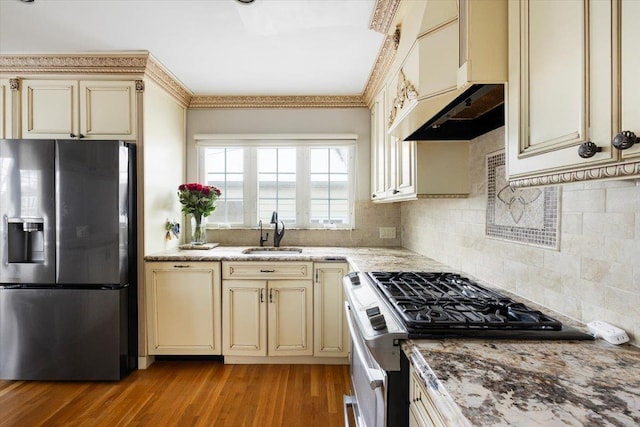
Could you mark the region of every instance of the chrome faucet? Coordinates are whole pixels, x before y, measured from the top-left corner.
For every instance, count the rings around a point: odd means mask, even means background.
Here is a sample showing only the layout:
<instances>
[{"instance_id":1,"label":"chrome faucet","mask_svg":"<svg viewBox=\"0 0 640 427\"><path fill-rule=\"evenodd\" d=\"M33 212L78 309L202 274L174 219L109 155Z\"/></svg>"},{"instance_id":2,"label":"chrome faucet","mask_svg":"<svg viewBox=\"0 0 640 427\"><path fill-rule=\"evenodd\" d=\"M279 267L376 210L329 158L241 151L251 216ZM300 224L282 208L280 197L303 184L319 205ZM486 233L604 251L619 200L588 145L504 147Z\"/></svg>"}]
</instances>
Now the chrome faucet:
<instances>
[{"instance_id":1,"label":"chrome faucet","mask_svg":"<svg viewBox=\"0 0 640 427\"><path fill-rule=\"evenodd\" d=\"M267 237L263 237L263 230L262 225L263 227L262 220L259 220L260 236L259 241L260 247L263 247L265 242L267 241L269 237L269 233L267 231L266 236Z\"/></svg>"},{"instance_id":2,"label":"chrome faucet","mask_svg":"<svg viewBox=\"0 0 640 427\"><path fill-rule=\"evenodd\" d=\"M275 229L274 232L274 247L279 247L282 239L285 233L285 225L283 221L278 220L278 215L277 211L273 211L271 219L270 224L273 224ZM278 223L280 222L282 225L282 229L278 229Z\"/></svg>"}]
</instances>

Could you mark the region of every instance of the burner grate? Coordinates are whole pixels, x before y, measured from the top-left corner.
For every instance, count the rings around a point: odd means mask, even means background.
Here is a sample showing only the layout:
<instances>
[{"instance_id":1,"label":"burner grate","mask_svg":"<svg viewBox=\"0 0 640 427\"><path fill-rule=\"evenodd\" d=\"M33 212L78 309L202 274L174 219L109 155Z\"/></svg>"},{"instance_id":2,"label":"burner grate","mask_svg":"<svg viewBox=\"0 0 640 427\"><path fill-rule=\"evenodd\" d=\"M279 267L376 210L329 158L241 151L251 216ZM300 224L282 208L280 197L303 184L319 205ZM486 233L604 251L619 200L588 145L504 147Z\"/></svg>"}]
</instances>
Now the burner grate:
<instances>
[{"instance_id":1,"label":"burner grate","mask_svg":"<svg viewBox=\"0 0 640 427\"><path fill-rule=\"evenodd\" d=\"M469 279L454 273L444 272L369 272L368 276L385 296L408 327L420 329L436 328L467 329L560 330L563 326L559 321L513 300L499 293L484 287Z\"/></svg>"}]
</instances>

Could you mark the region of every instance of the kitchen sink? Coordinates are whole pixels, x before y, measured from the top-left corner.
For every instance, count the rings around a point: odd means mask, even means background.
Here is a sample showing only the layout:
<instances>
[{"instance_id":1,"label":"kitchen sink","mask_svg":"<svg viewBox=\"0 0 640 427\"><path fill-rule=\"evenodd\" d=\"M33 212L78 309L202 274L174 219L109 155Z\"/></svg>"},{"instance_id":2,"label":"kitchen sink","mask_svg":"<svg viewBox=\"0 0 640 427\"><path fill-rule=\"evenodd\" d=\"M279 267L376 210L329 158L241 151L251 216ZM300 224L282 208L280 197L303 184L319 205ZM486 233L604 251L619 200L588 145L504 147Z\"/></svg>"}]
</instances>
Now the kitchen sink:
<instances>
[{"instance_id":1,"label":"kitchen sink","mask_svg":"<svg viewBox=\"0 0 640 427\"><path fill-rule=\"evenodd\" d=\"M260 255L291 255L293 254L302 253L303 249L295 247L256 247L252 248L249 248L242 251L243 254Z\"/></svg>"}]
</instances>

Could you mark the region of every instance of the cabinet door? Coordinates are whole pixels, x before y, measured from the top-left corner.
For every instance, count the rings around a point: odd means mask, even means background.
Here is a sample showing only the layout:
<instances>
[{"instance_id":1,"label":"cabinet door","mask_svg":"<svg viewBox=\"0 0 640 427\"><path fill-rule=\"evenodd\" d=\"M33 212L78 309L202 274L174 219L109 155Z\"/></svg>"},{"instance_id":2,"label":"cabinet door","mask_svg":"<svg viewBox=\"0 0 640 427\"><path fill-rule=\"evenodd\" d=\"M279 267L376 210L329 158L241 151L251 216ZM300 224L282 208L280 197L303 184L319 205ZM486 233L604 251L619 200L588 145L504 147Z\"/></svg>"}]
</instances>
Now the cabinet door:
<instances>
[{"instance_id":1,"label":"cabinet door","mask_svg":"<svg viewBox=\"0 0 640 427\"><path fill-rule=\"evenodd\" d=\"M92 138L136 140L136 99L135 82L131 81L80 81L80 133L86 138Z\"/></svg>"},{"instance_id":2,"label":"cabinet door","mask_svg":"<svg viewBox=\"0 0 640 427\"><path fill-rule=\"evenodd\" d=\"M277 280L268 282L268 296L269 302L268 307L268 355L273 356L292 356L313 355L313 349L312 282L308 280Z\"/></svg>"},{"instance_id":3,"label":"cabinet door","mask_svg":"<svg viewBox=\"0 0 640 427\"><path fill-rule=\"evenodd\" d=\"M384 90L375 98L371 111L371 190L372 192L371 199L375 201L383 199L386 194L386 188L387 160L388 156L387 149L387 143L388 135L386 131L386 126L387 116L385 106L385 92Z\"/></svg>"},{"instance_id":4,"label":"cabinet door","mask_svg":"<svg viewBox=\"0 0 640 427\"><path fill-rule=\"evenodd\" d=\"M77 103L78 95L78 82L63 80L24 80L22 90L22 138L29 139L56 138L67 138L78 134L78 107Z\"/></svg>"},{"instance_id":5,"label":"cabinet door","mask_svg":"<svg viewBox=\"0 0 640 427\"><path fill-rule=\"evenodd\" d=\"M640 140L640 56L637 51L640 38L640 3L636 0L622 0L620 7L620 68L621 72L620 97L621 104L620 125L614 132L625 130L634 132ZM636 142L632 147L621 151L623 159L640 158L640 142Z\"/></svg>"},{"instance_id":6,"label":"cabinet door","mask_svg":"<svg viewBox=\"0 0 640 427\"><path fill-rule=\"evenodd\" d=\"M400 197L404 199L413 199L417 197L416 178L416 160L415 156L416 150L416 141L405 141L395 138L393 138L396 147L395 151L396 157L396 166L395 170L396 174L396 187L394 191L396 197Z\"/></svg>"},{"instance_id":7,"label":"cabinet door","mask_svg":"<svg viewBox=\"0 0 640 427\"><path fill-rule=\"evenodd\" d=\"M315 272L314 295L314 357L347 357L349 349L349 332L347 328L345 312L342 280L348 271L348 263L318 263L314 264Z\"/></svg>"},{"instance_id":8,"label":"cabinet door","mask_svg":"<svg viewBox=\"0 0 640 427\"><path fill-rule=\"evenodd\" d=\"M220 274L220 263L146 263L146 288L148 335L148 354L221 354Z\"/></svg>"},{"instance_id":9,"label":"cabinet door","mask_svg":"<svg viewBox=\"0 0 640 427\"><path fill-rule=\"evenodd\" d=\"M8 79L0 79L0 139L12 138L12 131L11 127L12 123L12 96L10 88L10 84Z\"/></svg>"},{"instance_id":10,"label":"cabinet door","mask_svg":"<svg viewBox=\"0 0 640 427\"><path fill-rule=\"evenodd\" d=\"M546 175L572 170L579 170L599 164L605 164L617 160L618 156L610 147L612 107L611 37L612 15L611 2L594 0L522 0L509 3L509 39L508 150L508 173L510 179ZM578 156L579 145L589 140L603 150L588 158Z\"/></svg>"},{"instance_id":11,"label":"cabinet door","mask_svg":"<svg viewBox=\"0 0 640 427\"><path fill-rule=\"evenodd\" d=\"M223 287L222 316L223 320L223 354L239 356L267 356L267 336L266 281L260 280L224 280Z\"/></svg>"}]
</instances>

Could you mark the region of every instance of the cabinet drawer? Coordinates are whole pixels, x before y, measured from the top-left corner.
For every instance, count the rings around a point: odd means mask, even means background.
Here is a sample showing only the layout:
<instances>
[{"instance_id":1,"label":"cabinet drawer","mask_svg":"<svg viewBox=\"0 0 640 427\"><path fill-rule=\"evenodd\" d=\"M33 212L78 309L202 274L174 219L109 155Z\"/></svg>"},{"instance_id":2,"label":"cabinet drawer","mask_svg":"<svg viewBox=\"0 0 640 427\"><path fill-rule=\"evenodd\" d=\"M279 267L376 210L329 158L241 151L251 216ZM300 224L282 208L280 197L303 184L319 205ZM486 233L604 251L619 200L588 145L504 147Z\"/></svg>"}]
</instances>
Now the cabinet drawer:
<instances>
[{"instance_id":1,"label":"cabinet drawer","mask_svg":"<svg viewBox=\"0 0 640 427\"><path fill-rule=\"evenodd\" d=\"M223 279L259 279L268 280L273 279L312 278L312 262L268 262L252 261L250 262L224 262L222 275Z\"/></svg>"}]
</instances>

